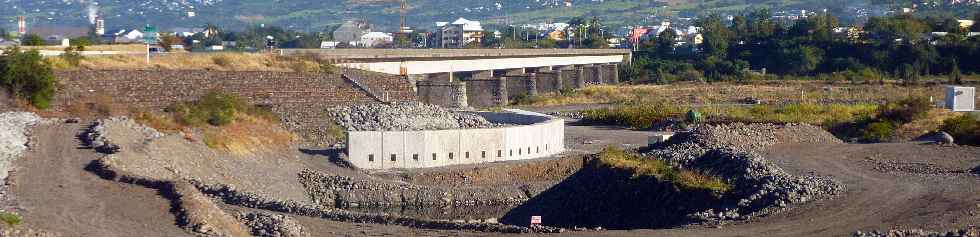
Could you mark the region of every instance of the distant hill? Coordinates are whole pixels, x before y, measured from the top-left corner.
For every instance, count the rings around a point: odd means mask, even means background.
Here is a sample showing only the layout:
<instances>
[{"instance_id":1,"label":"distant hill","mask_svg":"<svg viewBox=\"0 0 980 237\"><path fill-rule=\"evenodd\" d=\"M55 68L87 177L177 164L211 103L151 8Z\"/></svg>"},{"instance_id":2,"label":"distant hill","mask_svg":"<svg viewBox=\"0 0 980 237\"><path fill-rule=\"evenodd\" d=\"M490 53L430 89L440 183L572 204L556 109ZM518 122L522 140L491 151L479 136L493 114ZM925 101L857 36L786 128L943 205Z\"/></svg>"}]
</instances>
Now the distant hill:
<instances>
[{"instance_id":1,"label":"distant hill","mask_svg":"<svg viewBox=\"0 0 980 237\"><path fill-rule=\"evenodd\" d=\"M385 4L363 5L350 3L358 0L4 0L0 13L0 26L9 30L16 28L16 16L26 15L31 25L86 25L93 12L105 17L108 29L137 27L148 23L156 25L163 29L174 27L198 27L210 23L226 28L238 29L251 25L265 24L306 31L317 31L350 19L365 19L383 30L394 30L398 23L397 1ZM710 11L725 12L736 12L748 8L792 9L802 7L839 9L846 12L848 6L868 5L868 0L817 0L813 1L793 0L409 0L411 7L408 18L409 25L418 28L433 28L435 21L451 21L459 17L485 21L485 24L534 23L553 21L564 21L576 16L599 16L611 26L642 24L653 21L660 16L695 15ZM571 2L571 7L566 7L566 1Z\"/></svg>"}]
</instances>

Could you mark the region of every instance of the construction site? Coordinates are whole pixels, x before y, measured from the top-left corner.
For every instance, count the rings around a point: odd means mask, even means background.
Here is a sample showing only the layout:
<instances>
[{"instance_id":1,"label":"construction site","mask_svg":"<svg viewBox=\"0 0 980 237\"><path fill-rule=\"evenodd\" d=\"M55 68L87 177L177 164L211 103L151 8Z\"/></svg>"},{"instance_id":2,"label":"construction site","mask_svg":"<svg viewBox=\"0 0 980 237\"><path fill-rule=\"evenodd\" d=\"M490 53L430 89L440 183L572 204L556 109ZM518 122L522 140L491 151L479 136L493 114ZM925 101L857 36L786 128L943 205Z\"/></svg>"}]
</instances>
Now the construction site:
<instances>
[{"instance_id":1,"label":"construction site","mask_svg":"<svg viewBox=\"0 0 980 237\"><path fill-rule=\"evenodd\" d=\"M5 93L0 108L0 162L6 183L1 191L5 236L525 236L953 236L977 236L980 219L980 147L954 142L940 120L972 115L976 97L970 87L919 86L893 95L894 85L832 85L812 83L643 86L621 85L616 66L628 60L620 51L490 51L468 50L433 52L369 51L329 54L318 60L338 62L336 70L297 71L295 65L311 64L308 52L259 69L196 63L167 70L164 58L155 69L127 68L103 58L86 58L78 69L57 69L54 74L62 84L48 110L31 109ZM834 113L858 114L882 111L862 104L894 103L909 93L938 99L898 128L894 140L871 142L840 131L863 130L860 124L828 126L826 120L785 117L792 106L835 106ZM660 111L685 104L697 108L665 112L664 119L636 127L636 119L609 119L635 105L615 102L628 96L651 99L650 92L659 96L643 110ZM230 54L193 57L235 57L241 67L262 57ZM777 107L772 118L763 117L767 106ZM821 115L822 109L792 116ZM891 110L917 107L911 102ZM206 63L214 59L181 59ZM845 91L882 91L878 93L849 93ZM755 111L739 117L743 108ZM884 111L874 118L894 116Z\"/></svg>"}]
</instances>

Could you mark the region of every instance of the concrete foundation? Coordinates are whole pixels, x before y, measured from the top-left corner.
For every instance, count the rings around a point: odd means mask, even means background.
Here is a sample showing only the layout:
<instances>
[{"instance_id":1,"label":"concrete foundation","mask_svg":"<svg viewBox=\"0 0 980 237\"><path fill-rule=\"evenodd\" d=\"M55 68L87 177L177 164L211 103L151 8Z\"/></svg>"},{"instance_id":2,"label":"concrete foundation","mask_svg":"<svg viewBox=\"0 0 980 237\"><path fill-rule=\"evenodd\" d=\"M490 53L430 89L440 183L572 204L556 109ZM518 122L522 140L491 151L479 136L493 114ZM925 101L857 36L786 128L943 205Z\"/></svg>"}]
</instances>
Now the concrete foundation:
<instances>
[{"instance_id":1,"label":"concrete foundation","mask_svg":"<svg viewBox=\"0 0 980 237\"><path fill-rule=\"evenodd\" d=\"M508 127L481 129L466 129L419 131L356 131L348 133L348 158L350 163L359 168L366 169L403 169L437 167L455 165L502 161L524 160L547 157L564 152L564 120L541 114L518 110L508 110L504 113L486 113L485 117L493 122L528 124Z\"/></svg>"}]
</instances>

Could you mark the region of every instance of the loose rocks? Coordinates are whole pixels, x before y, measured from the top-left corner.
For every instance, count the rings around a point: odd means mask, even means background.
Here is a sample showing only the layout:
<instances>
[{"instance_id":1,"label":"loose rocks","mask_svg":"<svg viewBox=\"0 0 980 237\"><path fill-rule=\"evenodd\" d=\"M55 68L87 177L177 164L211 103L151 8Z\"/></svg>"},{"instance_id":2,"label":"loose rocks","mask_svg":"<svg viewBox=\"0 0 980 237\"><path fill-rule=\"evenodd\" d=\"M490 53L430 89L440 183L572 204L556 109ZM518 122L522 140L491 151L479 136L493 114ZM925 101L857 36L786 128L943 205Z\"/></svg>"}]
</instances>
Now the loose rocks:
<instances>
[{"instance_id":1,"label":"loose rocks","mask_svg":"<svg viewBox=\"0 0 980 237\"><path fill-rule=\"evenodd\" d=\"M732 197L733 203L717 210L709 210L689 215L694 221L717 221L745 219L754 216L774 213L790 204L803 203L817 199L835 196L843 192L844 186L838 182L829 178L812 176L794 177L760 155L767 147L779 143L840 143L840 141L822 129L808 125L740 124L704 126L695 127L692 131L678 134L671 138L665 146L650 151L646 155L658 158L680 167L696 170L706 170L727 180L734 188Z\"/></svg>"},{"instance_id":2,"label":"loose rocks","mask_svg":"<svg viewBox=\"0 0 980 237\"><path fill-rule=\"evenodd\" d=\"M8 175L12 161L18 157L28 149L27 145L29 141L28 134L29 128L40 122L41 118L32 113L26 112L8 112L0 114L0 180L6 179Z\"/></svg>"},{"instance_id":3,"label":"loose rocks","mask_svg":"<svg viewBox=\"0 0 980 237\"><path fill-rule=\"evenodd\" d=\"M438 106L413 103L400 103L396 104L366 104L335 108L328 111L329 115L334 118L338 125L350 131L412 131L469 128L488 128L497 126L477 114L453 111Z\"/></svg>"},{"instance_id":4,"label":"loose rocks","mask_svg":"<svg viewBox=\"0 0 980 237\"><path fill-rule=\"evenodd\" d=\"M864 232L858 231L852 236L859 237L980 237L980 228L974 227L965 229L942 232L937 232L920 229L910 229L890 230L886 232L875 231L869 232Z\"/></svg>"},{"instance_id":5,"label":"loose rocks","mask_svg":"<svg viewBox=\"0 0 980 237\"><path fill-rule=\"evenodd\" d=\"M250 212L246 213L239 213L238 218L240 220L251 229L252 235L262 237L299 237L310 236L309 233L306 233L301 225L297 223L292 219L284 215L278 214L271 214L263 212Z\"/></svg>"}]
</instances>

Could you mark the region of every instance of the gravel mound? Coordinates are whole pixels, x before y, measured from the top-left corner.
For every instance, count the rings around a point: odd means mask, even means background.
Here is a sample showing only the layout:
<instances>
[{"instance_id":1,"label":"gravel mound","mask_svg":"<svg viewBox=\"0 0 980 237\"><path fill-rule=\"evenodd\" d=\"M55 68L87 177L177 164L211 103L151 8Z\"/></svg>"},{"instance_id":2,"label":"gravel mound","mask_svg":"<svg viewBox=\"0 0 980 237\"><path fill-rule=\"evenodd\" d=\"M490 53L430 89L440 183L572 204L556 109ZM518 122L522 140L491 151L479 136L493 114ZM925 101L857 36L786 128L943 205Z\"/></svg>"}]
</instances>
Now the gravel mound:
<instances>
[{"instance_id":1,"label":"gravel mound","mask_svg":"<svg viewBox=\"0 0 980 237\"><path fill-rule=\"evenodd\" d=\"M449 110L438 106L415 103L398 103L394 104L365 104L329 109L328 114L333 117L336 123L349 131L413 131L470 128L487 128L500 126L488 121L484 118L476 114Z\"/></svg>"},{"instance_id":2,"label":"gravel mound","mask_svg":"<svg viewBox=\"0 0 980 237\"><path fill-rule=\"evenodd\" d=\"M798 177L789 174L759 154L768 147L780 143L840 143L840 141L822 129L808 125L739 124L707 125L695 127L692 131L678 134L671 138L666 145L652 150L644 155L664 160L679 167L704 171L726 179L734 188L729 197L731 202L716 211L712 209L689 215L693 220L704 222L710 221L743 220L751 217L775 213L791 204L803 203L817 199L833 197L843 192L844 186L840 183L827 177L807 176Z\"/></svg>"},{"instance_id":3,"label":"gravel mound","mask_svg":"<svg viewBox=\"0 0 980 237\"><path fill-rule=\"evenodd\" d=\"M243 212L238 214L238 219L251 229L251 234L260 237L301 237L310 236L310 234L304 231L303 227L292 219L284 215L278 214L271 214L263 212L251 212L245 213Z\"/></svg>"},{"instance_id":4,"label":"gravel mound","mask_svg":"<svg viewBox=\"0 0 980 237\"><path fill-rule=\"evenodd\" d=\"M11 163L28 149L29 135L28 136L29 128L41 122L41 118L32 113L26 112L8 112L0 114L0 180L4 180L8 177Z\"/></svg>"}]
</instances>

